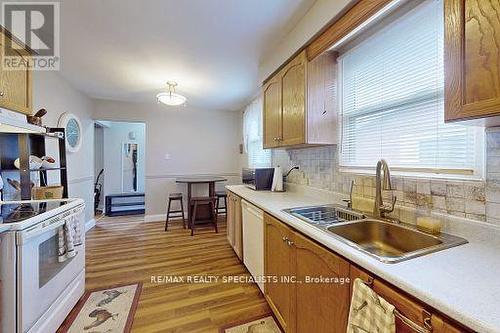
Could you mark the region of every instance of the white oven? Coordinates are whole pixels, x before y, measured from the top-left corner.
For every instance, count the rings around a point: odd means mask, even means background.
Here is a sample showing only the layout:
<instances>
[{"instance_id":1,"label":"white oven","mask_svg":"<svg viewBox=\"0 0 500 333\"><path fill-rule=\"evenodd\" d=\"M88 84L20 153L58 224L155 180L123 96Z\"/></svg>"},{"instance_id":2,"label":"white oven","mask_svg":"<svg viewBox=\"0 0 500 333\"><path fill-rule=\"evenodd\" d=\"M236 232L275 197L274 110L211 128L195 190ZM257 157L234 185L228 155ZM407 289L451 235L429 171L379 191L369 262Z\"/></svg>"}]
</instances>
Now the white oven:
<instances>
[{"instance_id":1,"label":"white oven","mask_svg":"<svg viewBox=\"0 0 500 333\"><path fill-rule=\"evenodd\" d=\"M18 292L17 296L18 302L18 322L22 327L21 331L24 332L33 325L49 308L69 285L80 273L84 269L85 261L85 253L84 244L75 247L76 255L60 263L58 259L58 229L73 215L79 215L80 230L82 230L82 237L84 237L84 228L81 208L76 208L64 214L56 216L35 226L17 233L18 279Z\"/></svg>"},{"instance_id":2,"label":"white oven","mask_svg":"<svg viewBox=\"0 0 500 333\"><path fill-rule=\"evenodd\" d=\"M15 308L7 311L2 311L2 316L8 320L2 320L2 332L16 332L20 333L31 332L54 332L83 293L84 289L85 244L84 238L85 234L83 212L84 206L80 205L59 213L32 226L22 230L9 232L2 239L10 244L2 245L2 250L15 244L15 263L11 263L11 267L15 268L15 275L4 266L3 277L13 281L2 281L15 286L15 295L2 295L2 306L11 305L11 301L15 298ZM63 262L58 262L58 230L67 220L77 215L81 232L82 244L75 247L76 255ZM6 258L2 254L2 259ZM5 284L3 290L6 291Z\"/></svg>"}]
</instances>

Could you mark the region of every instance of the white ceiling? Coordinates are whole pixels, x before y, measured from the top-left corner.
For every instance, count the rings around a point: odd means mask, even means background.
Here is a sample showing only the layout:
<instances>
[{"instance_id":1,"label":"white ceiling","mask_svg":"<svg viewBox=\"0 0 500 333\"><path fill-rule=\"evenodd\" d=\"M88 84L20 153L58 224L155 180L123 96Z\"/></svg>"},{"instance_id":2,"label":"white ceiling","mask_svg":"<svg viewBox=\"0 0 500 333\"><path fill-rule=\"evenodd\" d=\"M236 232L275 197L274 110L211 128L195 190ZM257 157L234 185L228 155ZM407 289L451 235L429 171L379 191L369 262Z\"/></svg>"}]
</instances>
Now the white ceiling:
<instances>
[{"instance_id":1,"label":"white ceiling","mask_svg":"<svg viewBox=\"0 0 500 333\"><path fill-rule=\"evenodd\" d=\"M61 1L61 74L76 87L91 97L127 101L154 101L157 93L165 89L166 81L173 80L179 83L177 91L187 97L189 105L208 109L237 110L248 102L260 84L257 80L259 60L288 33L313 4L316 0L84 0Z\"/></svg>"}]
</instances>

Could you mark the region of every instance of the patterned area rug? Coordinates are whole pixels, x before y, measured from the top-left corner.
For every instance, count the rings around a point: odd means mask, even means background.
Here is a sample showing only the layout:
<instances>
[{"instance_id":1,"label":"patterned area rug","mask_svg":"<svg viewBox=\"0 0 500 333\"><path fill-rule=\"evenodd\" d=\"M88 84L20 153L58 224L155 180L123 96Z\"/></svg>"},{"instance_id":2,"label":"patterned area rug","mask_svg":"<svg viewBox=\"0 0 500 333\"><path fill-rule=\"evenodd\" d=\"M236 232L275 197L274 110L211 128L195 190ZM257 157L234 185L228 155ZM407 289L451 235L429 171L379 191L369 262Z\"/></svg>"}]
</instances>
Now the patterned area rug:
<instances>
[{"instance_id":1,"label":"patterned area rug","mask_svg":"<svg viewBox=\"0 0 500 333\"><path fill-rule=\"evenodd\" d=\"M265 316L248 321L236 323L226 326L220 329L220 333L280 333L282 332L276 322L272 315L266 315Z\"/></svg>"},{"instance_id":2,"label":"patterned area rug","mask_svg":"<svg viewBox=\"0 0 500 333\"><path fill-rule=\"evenodd\" d=\"M135 313L142 288L142 283L130 284L132 285L117 286L99 290L87 291L77 304L58 331L62 333L126 333L130 332Z\"/></svg>"}]
</instances>

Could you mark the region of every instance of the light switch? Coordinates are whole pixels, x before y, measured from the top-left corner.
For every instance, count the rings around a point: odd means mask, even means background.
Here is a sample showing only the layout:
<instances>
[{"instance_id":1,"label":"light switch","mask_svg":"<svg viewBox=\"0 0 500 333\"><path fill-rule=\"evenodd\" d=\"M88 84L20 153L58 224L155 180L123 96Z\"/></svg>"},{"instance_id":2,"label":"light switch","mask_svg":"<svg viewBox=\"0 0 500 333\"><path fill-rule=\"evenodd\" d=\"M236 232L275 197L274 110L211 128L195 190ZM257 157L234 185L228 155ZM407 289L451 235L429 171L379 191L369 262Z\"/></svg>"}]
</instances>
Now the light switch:
<instances>
[{"instance_id":1,"label":"light switch","mask_svg":"<svg viewBox=\"0 0 500 333\"><path fill-rule=\"evenodd\" d=\"M170 158L170 154L168 153L167 153L164 155L164 159L167 160L171 159Z\"/></svg>"}]
</instances>

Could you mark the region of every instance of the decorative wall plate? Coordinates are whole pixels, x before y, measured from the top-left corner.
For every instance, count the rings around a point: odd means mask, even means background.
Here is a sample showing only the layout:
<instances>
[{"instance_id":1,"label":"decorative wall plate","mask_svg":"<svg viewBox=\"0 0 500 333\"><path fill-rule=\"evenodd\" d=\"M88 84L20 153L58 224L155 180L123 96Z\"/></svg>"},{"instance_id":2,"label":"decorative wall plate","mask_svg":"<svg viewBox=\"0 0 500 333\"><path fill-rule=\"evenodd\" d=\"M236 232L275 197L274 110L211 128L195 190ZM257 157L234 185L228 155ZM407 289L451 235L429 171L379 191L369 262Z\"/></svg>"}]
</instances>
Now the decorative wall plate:
<instances>
[{"instance_id":1,"label":"decorative wall plate","mask_svg":"<svg viewBox=\"0 0 500 333\"><path fill-rule=\"evenodd\" d=\"M82 126L80 121L77 116L71 113L66 112L61 115L58 122L58 127L65 128L66 140L66 147L68 151L73 153L78 151L80 149L82 142Z\"/></svg>"}]
</instances>

